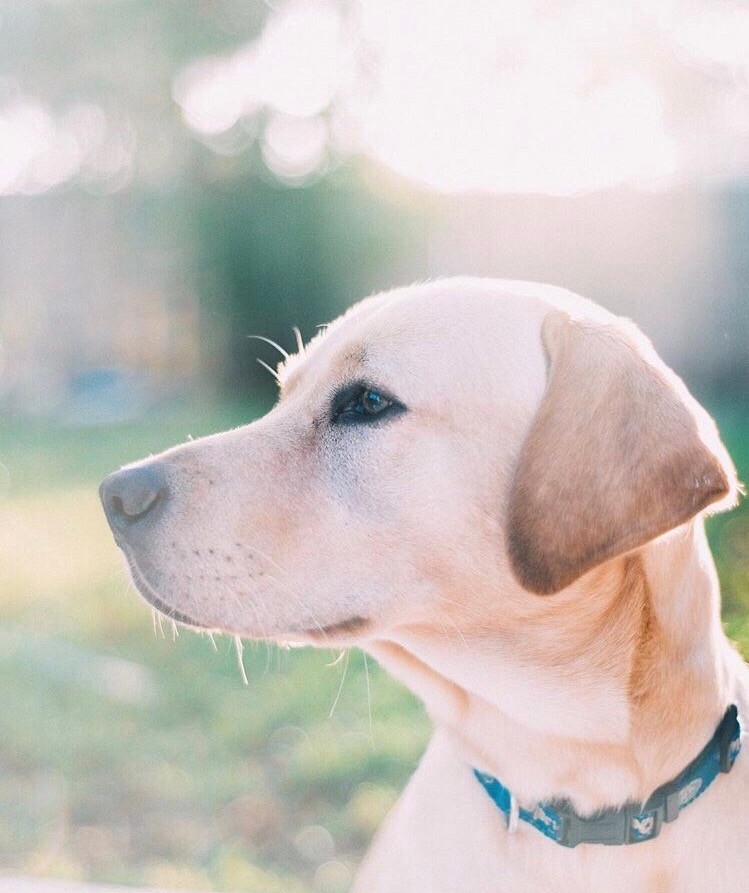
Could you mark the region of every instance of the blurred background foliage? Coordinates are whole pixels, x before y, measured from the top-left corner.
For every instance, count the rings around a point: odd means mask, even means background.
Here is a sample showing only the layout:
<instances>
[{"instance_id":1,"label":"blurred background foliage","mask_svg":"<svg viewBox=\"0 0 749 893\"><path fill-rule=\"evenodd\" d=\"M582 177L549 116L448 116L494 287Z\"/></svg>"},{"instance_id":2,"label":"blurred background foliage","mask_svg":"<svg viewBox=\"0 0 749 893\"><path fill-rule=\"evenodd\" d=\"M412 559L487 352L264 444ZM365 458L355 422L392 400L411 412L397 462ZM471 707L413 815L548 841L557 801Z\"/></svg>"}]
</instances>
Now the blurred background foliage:
<instances>
[{"instance_id":1,"label":"blurred background foliage","mask_svg":"<svg viewBox=\"0 0 749 893\"><path fill-rule=\"evenodd\" d=\"M109 470L184 439L250 421L274 399L273 381L254 359L276 359L247 335L260 333L290 348L294 324L308 337L360 296L415 279L467 273L549 281L572 288L636 320L716 417L743 479L749 479L749 186L749 10L743 2L643 0L609 3L448 0L336 0L0 0L0 568L0 871L225 891L343 891L374 829L417 762L427 736L426 717L412 698L359 655L289 652L254 644L244 652L250 686L243 687L232 644L159 629L131 590L96 503L96 484ZM749 642L749 514L745 504L708 525L721 576L727 627L747 653Z\"/></svg>"}]
</instances>

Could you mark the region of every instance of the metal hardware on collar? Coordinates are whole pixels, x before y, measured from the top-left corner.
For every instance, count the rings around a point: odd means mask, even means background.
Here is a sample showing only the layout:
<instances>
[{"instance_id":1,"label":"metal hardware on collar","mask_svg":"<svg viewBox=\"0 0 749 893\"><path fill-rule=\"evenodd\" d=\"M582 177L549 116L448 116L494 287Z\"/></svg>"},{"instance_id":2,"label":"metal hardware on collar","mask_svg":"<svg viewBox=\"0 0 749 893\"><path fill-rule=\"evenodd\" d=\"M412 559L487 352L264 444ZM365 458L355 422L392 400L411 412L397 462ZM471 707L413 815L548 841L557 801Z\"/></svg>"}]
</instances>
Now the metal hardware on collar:
<instances>
[{"instance_id":1,"label":"metal hardware on collar","mask_svg":"<svg viewBox=\"0 0 749 893\"><path fill-rule=\"evenodd\" d=\"M694 760L675 779L657 788L644 804L629 803L618 809L604 810L587 817L578 815L568 801L552 801L536 804L531 810L520 807L515 796L493 776L474 770L475 776L497 806L506 815L508 831L515 831L519 819L533 826L547 837L565 847L573 847L583 843L597 843L607 845L619 845L645 842L658 836L664 823L674 822L681 811L706 790L719 774L730 771L741 748L742 729L736 705L731 705L725 713L712 738Z\"/></svg>"}]
</instances>

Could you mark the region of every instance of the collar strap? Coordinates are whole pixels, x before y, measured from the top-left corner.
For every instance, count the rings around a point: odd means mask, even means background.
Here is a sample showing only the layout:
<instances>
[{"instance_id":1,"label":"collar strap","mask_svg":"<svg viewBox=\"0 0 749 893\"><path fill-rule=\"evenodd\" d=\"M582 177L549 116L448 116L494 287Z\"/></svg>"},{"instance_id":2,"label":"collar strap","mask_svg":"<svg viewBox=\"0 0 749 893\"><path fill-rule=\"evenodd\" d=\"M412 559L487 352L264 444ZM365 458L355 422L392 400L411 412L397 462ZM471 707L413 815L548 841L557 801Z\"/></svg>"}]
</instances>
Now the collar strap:
<instances>
[{"instance_id":1,"label":"collar strap","mask_svg":"<svg viewBox=\"0 0 749 893\"><path fill-rule=\"evenodd\" d=\"M529 809L520 807L514 795L495 778L474 769L474 774L496 805L506 816L508 830L514 831L519 820L528 823L552 840L565 847L574 847L581 843L598 843L608 845L622 845L648 841L658 836L664 822L669 823L675 821L680 812L704 792L719 774L729 772L741 748L741 726L736 705L730 705L712 738L694 760L673 780L657 788L644 804L629 803L620 808L600 811L589 817L579 816L567 800L552 800L537 804Z\"/></svg>"}]
</instances>

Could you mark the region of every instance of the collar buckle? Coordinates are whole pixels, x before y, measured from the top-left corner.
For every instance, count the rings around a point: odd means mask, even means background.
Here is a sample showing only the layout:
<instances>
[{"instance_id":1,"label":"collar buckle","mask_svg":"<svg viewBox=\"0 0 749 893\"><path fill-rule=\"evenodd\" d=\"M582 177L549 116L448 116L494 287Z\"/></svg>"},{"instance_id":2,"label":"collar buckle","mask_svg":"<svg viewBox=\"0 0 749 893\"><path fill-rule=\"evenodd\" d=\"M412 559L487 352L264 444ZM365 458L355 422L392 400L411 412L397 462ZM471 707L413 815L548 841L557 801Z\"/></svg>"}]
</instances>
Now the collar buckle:
<instances>
[{"instance_id":1,"label":"collar buckle","mask_svg":"<svg viewBox=\"0 0 749 893\"><path fill-rule=\"evenodd\" d=\"M629 822L626 810L608 810L587 818L580 816L571 809L555 807L564 820L558 842L566 847L573 848L582 843L595 843L611 845L622 844L628 842L629 832Z\"/></svg>"},{"instance_id":2,"label":"collar buckle","mask_svg":"<svg viewBox=\"0 0 749 893\"><path fill-rule=\"evenodd\" d=\"M653 809L643 810L634 803L621 809L600 812L588 818L583 818L570 809L556 808L564 820L562 829L557 840L561 845L572 848L582 843L594 843L606 845L622 845L654 839L659 835L664 821L670 821L666 817L666 807L664 803Z\"/></svg>"},{"instance_id":3,"label":"collar buckle","mask_svg":"<svg viewBox=\"0 0 749 893\"><path fill-rule=\"evenodd\" d=\"M671 785L669 790L664 792L663 803L664 821L668 823L675 821L678 817L681 809L680 790L677 786Z\"/></svg>"}]
</instances>

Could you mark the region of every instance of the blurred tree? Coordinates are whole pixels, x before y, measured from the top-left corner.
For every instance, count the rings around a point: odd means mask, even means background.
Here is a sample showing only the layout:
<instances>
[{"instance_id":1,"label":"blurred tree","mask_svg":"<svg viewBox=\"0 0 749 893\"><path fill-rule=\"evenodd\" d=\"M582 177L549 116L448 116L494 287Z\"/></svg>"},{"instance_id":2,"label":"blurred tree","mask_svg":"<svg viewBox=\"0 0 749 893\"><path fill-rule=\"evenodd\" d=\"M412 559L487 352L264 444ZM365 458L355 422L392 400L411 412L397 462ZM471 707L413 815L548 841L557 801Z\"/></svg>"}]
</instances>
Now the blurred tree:
<instances>
[{"instance_id":1,"label":"blurred tree","mask_svg":"<svg viewBox=\"0 0 749 893\"><path fill-rule=\"evenodd\" d=\"M279 184L268 173L247 131L241 145L196 140L172 96L175 74L197 57L219 56L259 35L270 11L266 2L241 0L126 0L104 4L87 2L57 3L40 0L6 0L0 25L0 113L10 108L47 128L50 146L40 166L27 165L28 191L45 191L69 180L95 194L118 192L114 203L136 209L116 238L138 255L157 246L174 267L184 266L203 302L204 352L209 370L232 391L272 391L272 380L253 360L263 349L245 339L249 333L265 334L291 346L291 327L298 324L307 338L360 294L393 284L401 269L405 277L421 274L420 247L426 244L426 221L422 211L369 189L355 169L333 171L323 179L298 181L295 187ZM55 169L65 137L71 133L79 143L78 171ZM55 162L46 180L44 161Z\"/></svg>"},{"instance_id":2,"label":"blurred tree","mask_svg":"<svg viewBox=\"0 0 749 893\"><path fill-rule=\"evenodd\" d=\"M203 289L208 306L219 309L218 319L226 320L226 347L225 382L230 390L241 391L249 386L267 391L274 385L269 376L254 360L259 355L274 365L277 359L274 352L246 339L250 333L273 338L290 350L293 346L292 326L299 326L307 340L315 334L317 326L330 320L360 296L418 277L425 266L429 220L423 204L415 206L371 190L354 169L340 169L306 188L290 188L255 175L203 189L196 216L198 236L203 252L201 259Z\"/></svg>"},{"instance_id":3,"label":"blurred tree","mask_svg":"<svg viewBox=\"0 0 749 893\"><path fill-rule=\"evenodd\" d=\"M186 175L191 181L200 176L200 167L193 167L193 138L182 122L180 110L171 97L175 72L197 56L224 52L259 33L269 8L262 0L121 0L117 2L51 2L47 0L6 0L0 7L0 110L24 99L36 102L56 117L81 104L101 110L107 131L99 150L100 159L90 159L89 172L84 165L83 173L98 173L106 181L107 154L112 162L112 140L125 145L133 178L160 187ZM121 179L115 179L114 187L121 186Z\"/></svg>"}]
</instances>

